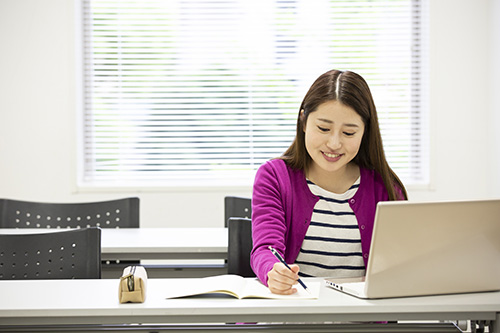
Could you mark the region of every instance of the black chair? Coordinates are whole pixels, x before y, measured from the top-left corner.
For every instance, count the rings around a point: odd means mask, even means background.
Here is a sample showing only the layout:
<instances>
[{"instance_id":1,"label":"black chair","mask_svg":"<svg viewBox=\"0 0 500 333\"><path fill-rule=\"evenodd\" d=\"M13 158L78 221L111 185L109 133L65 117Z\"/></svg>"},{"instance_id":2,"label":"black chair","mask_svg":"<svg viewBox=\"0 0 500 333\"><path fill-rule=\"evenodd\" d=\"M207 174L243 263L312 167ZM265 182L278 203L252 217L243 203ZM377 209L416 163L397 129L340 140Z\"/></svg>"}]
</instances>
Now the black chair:
<instances>
[{"instance_id":1,"label":"black chair","mask_svg":"<svg viewBox=\"0 0 500 333\"><path fill-rule=\"evenodd\" d=\"M229 218L234 217L241 217L250 219L252 210L251 209L251 200L250 198L231 196L226 196L224 203L225 214L224 221L224 226L227 227L227 223Z\"/></svg>"},{"instance_id":2,"label":"black chair","mask_svg":"<svg viewBox=\"0 0 500 333\"><path fill-rule=\"evenodd\" d=\"M228 220L228 260L227 258L228 273L239 275L245 277L256 277L250 265L250 254L253 246L252 235L251 220L247 218L235 217L230 217Z\"/></svg>"},{"instance_id":3,"label":"black chair","mask_svg":"<svg viewBox=\"0 0 500 333\"><path fill-rule=\"evenodd\" d=\"M0 234L0 280L50 279L101 279L101 229L95 228L88 228L30 234Z\"/></svg>"},{"instance_id":4,"label":"black chair","mask_svg":"<svg viewBox=\"0 0 500 333\"><path fill-rule=\"evenodd\" d=\"M139 228L139 198L125 198L116 200L81 203L50 203L34 202L6 199L0 199L0 228L86 228L90 227L111 228Z\"/></svg>"},{"instance_id":5,"label":"black chair","mask_svg":"<svg viewBox=\"0 0 500 333\"><path fill-rule=\"evenodd\" d=\"M0 199L0 228L87 228L91 227L110 228L139 228L139 198L134 197L111 200L81 203L58 203L36 202L7 199ZM117 269L120 269L129 265L136 265L141 262L137 260L124 260L110 261L103 261L103 265Z\"/></svg>"}]
</instances>

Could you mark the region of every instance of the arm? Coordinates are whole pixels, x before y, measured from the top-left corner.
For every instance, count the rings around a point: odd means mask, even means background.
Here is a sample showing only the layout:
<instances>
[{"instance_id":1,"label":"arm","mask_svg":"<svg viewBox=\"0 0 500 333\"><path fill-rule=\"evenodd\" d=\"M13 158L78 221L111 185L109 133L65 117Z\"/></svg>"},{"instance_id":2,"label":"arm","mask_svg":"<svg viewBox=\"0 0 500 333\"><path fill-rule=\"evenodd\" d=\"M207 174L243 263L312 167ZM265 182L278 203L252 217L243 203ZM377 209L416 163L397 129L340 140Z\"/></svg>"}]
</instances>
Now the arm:
<instances>
[{"instance_id":1,"label":"arm","mask_svg":"<svg viewBox=\"0 0 500 333\"><path fill-rule=\"evenodd\" d=\"M284 254L285 242L285 214L281 197L280 186L278 176L271 163L265 163L259 169L256 174L253 188L252 203L252 230L253 248L250 257L250 261L253 270L259 279L267 286L267 274L278 261L267 247L272 246L280 252Z\"/></svg>"},{"instance_id":2,"label":"arm","mask_svg":"<svg viewBox=\"0 0 500 333\"><path fill-rule=\"evenodd\" d=\"M253 188L252 207L252 226L253 248L251 255L251 265L258 278L267 286L268 272L272 270L274 265L279 262L267 247L272 246L281 253L285 253L285 234L287 229L285 218L285 212L283 204L282 186L279 175L272 163L266 163L261 166L257 172Z\"/></svg>"},{"instance_id":3,"label":"arm","mask_svg":"<svg viewBox=\"0 0 500 333\"><path fill-rule=\"evenodd\" d=\"M290 263L290 270L276 258L269 249L270 245L283 255L291 244L287 243L290 222L289 199L291 195L291 182L288 170L282 161L276 160L265 164L259 168L256 176L252 201L252 222L253 248L251 256L251 264L254 271L260 280L269 287L271 292L279 294L293 294L298 290L293 286L297 284L299 267Z\"/></svg>"}]
</instances>

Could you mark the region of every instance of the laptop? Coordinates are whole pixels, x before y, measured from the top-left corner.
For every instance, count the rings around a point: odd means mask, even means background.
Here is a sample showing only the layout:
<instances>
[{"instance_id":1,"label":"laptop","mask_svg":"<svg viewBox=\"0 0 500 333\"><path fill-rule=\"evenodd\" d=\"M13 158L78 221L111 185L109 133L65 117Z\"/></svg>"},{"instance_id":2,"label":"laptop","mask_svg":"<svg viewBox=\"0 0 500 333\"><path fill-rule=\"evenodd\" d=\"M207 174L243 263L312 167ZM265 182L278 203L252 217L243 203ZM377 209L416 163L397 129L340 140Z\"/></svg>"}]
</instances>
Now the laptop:
<instances>
[{"instance_id":1,"label":"laptop","mask_svg":"<svg viewBox=\"0 0 500 333\"><path fill-rule=\"evenodd\" d=\"M370 254L365 277L361 279L325 279L326 285L354 296L368 299L478 292L500 290L500 200L477 200L472 201L420 202L399 201L381 202L377 204Z\"/></svg>"}]
</instances>

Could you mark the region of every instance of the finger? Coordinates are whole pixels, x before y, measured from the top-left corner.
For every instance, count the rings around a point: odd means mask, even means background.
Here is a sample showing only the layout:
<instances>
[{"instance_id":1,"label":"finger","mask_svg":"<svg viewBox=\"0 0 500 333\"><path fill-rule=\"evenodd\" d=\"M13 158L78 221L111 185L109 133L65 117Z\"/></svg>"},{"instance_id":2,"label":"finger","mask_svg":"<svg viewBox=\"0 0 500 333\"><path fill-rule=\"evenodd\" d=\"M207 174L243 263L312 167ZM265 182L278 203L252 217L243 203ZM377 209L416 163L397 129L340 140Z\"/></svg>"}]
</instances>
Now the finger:
<instances>
[{"instance_id":1,"label":"finger","mask_svg":"<svg viewBox=\"0 0 500 333\"><path fill-rule=\"evenodd\" d=\"M275 287L271 285L269 285L269 289L272 293L284 295L289 295L293 294L297 292L297 289L295 288L291 288L283 290Z\"/></svg>"},{"instance_id":2,"label":"finger","mask_svg":"<svg viewBox=\"0 0 500 333\"><path fill-rule=\"evenodd\" d=\"M284 283L276 279L275 280L271 274L268 279L268 286L271 291L271 292L279 294L292 294L296 292L297 290L293 286L293 284L288 283Z\"/></svg>"},{"instance_id":3,"label":"finger","mask_svg":"<svg viewBox=\"0 0 500 333\"><path fill-rule=\"evenodd\" d=\"M275 270L273 270L268 273L268 283L270 283L276 286L280 286L280 289L284 289L289 288L294 284L294 280L288 277L282 275L278 272Z\"/></svg>"},{"instance_id":4,"label":"finger","mask_svg":"<svg viewBox=\"0 0 500 333\"><path fill-rule=\"evenodd\" d=\"M290 280L290 282L286 281L286 282L281 281L272 277L271 276L268 280L268 285L274 289L279 290L283 290L281 291L292 289L295 283L293 280Z\"/></svg>"},{"instance_id":5,"label":"finger","mask_svg":"<svg viewBox=\"0 0 500 333\"><path fill-rule=\"evenodd\" d=\"M276 263L275 265L274 263L273 270L274 270L281 275L292 279L298 279L298 276L296 272L293 271L296 270L298 271L298 265L291 265L290 268L286 267L284 264L280 263ZM292 267L294 267L294 270L291 270Z\"/></svg>"},{"instance_id":6,"label":"finger","mask_svg":"<svg viewBox=\"0 0 500 333\"><path fill-rule=\"evenodd\" d=\"M298 265L294 264L290 265L288 266L290 266L290 270L295 274L296 274L298 278L298 275L300 268Z\"/></svg>"}]
</instances>

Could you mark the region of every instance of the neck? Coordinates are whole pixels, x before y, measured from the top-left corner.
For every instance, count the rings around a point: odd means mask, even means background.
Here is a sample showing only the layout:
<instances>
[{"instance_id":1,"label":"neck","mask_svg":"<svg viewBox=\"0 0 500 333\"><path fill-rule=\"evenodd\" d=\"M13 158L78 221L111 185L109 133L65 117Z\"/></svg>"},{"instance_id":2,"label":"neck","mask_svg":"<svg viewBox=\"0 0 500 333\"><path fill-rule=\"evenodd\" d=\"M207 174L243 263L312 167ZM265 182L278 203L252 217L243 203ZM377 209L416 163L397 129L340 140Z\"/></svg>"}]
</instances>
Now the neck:
<instances>
[{"instance_id":1,"label":"neck","mask_svg":"<svg viewBox=\"0 0 500 333\"><path fill-rule=\"evenodd\" d=\"M354 183L358 179L360 175L360 171L359 166L353 163L349 163L343 168L339 170L333 172L329 172L319 168L312 165L306 172L306 177L314 183L322 188L326 190L334 193L341 194L347 191Z\"/></svg>"}]
</instances>

